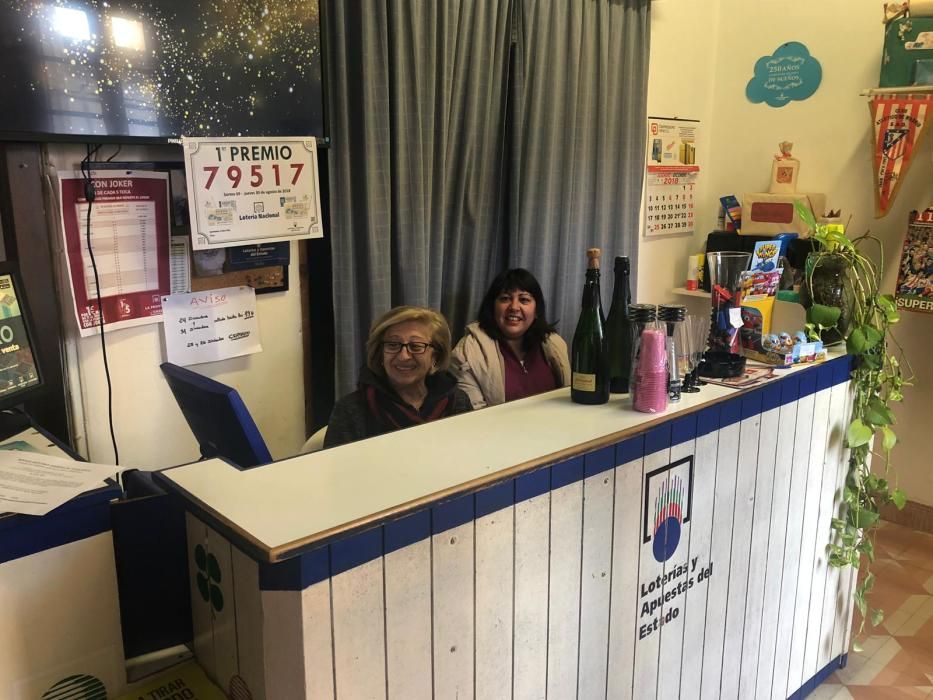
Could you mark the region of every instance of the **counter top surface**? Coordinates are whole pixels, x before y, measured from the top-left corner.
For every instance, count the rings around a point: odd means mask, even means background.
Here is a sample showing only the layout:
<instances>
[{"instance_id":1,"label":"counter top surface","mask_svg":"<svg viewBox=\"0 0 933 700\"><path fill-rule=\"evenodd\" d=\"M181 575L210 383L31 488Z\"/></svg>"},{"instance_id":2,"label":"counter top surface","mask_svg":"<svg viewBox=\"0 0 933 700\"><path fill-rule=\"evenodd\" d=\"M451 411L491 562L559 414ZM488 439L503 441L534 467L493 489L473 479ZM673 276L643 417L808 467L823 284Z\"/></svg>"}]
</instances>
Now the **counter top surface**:
<instances>
[{"instance_id":1,"label":"counter top surface","mask_svg":"<svg viewBox=\"0 0 933 700\"><path fill-rule=\"evenodd\" d=\"M589 406L572 403L569 387L307 455L301 455L243 471L217 458L176 467L160 472L160 482L180 493L197 508L241 540L260 558L270 561L286 559L347 532L358 530L442 499L464 493L566 457L608 445L669 420L749 391L707 384L700 393L686 394L661 414L635 413L628 395L612 397L607 405ZM814 366L806 365L778 371L785 376ZM829 361L842 354L830 353Z\"/></svg>"}]
</instances>

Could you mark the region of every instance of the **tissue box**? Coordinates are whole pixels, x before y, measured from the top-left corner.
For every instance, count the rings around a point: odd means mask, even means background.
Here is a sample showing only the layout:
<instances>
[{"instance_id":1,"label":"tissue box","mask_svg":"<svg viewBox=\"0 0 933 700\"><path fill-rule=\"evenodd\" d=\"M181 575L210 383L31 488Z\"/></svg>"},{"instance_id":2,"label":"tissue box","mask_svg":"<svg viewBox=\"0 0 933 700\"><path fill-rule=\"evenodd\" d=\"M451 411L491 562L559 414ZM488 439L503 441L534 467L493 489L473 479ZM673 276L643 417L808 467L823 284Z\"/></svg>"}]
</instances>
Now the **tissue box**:
<instances>
[{"instance_id":1,"label":"tissue box","mask_svg":"<svg viewBox=\"0 0 933 700\"><path fill-rule=\"evenodd\" d=\"M933 59L933 17L902 17L886 24L879 87L902 87L914 84L931 84L924 76L924 70L915 64Z\"/></svg>"},{"instance_id":2,"label":"tissue box","mask_svg":"<svg viewBox=\"0 0 933 700\"><path fill-rule=\"evenodd\" d=\"M802 238L809 237L809 229L796 213L794 206L795 199L811 205L816 216L820 217L824 213L826 197L820 193L773 194L769 193L747 193L743 196L742 211L742 226L739 233L743 235L776 235L782 233L796 233Z\"/></svg>"}]
</instances>

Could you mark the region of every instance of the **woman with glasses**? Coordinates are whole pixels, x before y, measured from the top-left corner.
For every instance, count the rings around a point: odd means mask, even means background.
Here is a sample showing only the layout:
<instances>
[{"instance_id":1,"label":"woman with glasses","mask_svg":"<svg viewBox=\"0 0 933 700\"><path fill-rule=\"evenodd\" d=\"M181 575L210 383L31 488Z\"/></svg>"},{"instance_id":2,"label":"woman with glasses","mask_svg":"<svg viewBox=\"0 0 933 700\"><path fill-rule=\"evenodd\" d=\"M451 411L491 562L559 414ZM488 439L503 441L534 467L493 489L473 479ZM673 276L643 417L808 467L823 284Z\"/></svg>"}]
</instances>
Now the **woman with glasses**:
<instances>
[{"instance_id":1,"label":"woman with glasses","mask_svg":"<svg viewBox=\"0 0 933 700\"><path fill-rule=\"evenodd\" d=\"M529 271L519 268L500 273L492 282L481 303L477 321L468 325L464 336L453 350L453 370L458 379L458 385L469 397L474 409L522 398L568 385L571 376L567 345L546 318L545 301L539 283Z\"/></svg>"},{"instance_id":2,"label":"woman with glasses","mask_svg":"<svg viewBox=\"0 0 933 700\"><path fill-rule=\"evenodd\" d=\"M409 427L471 410L470 400L457 387L456 379L447 370L450 358L451 335L447 322L441 314L427 308L404 306L394 308L375 321L371 328L366 347L367 362L360 372L358 389L337 402L330 417L323 446L330 447Z\"/></svg>"}]
</instances>

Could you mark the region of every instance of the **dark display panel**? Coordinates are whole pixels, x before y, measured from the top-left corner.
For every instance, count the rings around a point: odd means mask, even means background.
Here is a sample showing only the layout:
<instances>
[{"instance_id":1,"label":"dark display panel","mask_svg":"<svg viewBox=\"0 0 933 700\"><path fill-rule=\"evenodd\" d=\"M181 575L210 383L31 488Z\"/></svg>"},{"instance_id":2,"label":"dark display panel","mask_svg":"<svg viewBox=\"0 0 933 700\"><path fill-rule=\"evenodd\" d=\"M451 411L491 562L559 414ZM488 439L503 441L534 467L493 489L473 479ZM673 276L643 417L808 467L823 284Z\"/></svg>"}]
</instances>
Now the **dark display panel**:
<instances>
[{"instance_id":1,"label":"dark display panel","mask_svg":"<svg viewBox=\"0 0 933 700\"><path fill-rule=\"evenodd\" d=\"M145 2L87 0L47 2L32 0L0 0L0 121L0 138L45 137L87 140L94 136L118 140L122 137L163 139L181 136L324 136L319 0L149 0Z\"/></svg>"},{"instance_id":2,"label":"dark display panel","mask_svg":"<svg viewBox=\"0 0 933 700\"><path fill-rule=\"evenodd\" d=\"M11 273L0 273L0 406L5 407L18 402L20 394L40 384L40 377L18 292Z\"/></svg>"}]
</instances>

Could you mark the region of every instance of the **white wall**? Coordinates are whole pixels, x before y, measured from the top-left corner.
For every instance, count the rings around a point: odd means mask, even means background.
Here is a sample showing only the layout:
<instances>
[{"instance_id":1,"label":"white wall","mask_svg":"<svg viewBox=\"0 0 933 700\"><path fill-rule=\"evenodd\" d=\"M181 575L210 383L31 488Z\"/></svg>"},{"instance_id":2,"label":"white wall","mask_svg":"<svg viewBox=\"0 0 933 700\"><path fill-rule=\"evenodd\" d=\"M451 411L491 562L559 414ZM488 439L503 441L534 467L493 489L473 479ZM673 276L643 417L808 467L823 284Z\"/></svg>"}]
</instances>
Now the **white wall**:
<instances>
[{"instance_id":1,"label":"white wall","mask_svg":"<svg viewBox=\"0 0 933 700\"><path fill-rule=\"evenodd\" d=\"M238 389L275 459L295 454L304 440L304 390L297 244L292 244L289 278L290 291L257 296L257 308L263 351L254 355L193 366L193 370ZM123 467L164 467L198 459L198 447L162 376L158 365L165 360L162 327L161 323L105 333L113 392L114 426ZM93 461L112 462L113 456L108 425L106 385L99 336L80 338L74 318L74 303L64 277L62 306L65 319L64 337L69 356L66 381L71 400L77 449ZM118 160L179 160L182 156L178 147L122 147ZM76 170L84 152L83 145L49 145L49 163L60 171ZM57 258L63 274L65 258L60 233L55 235Z\"/></svg>"},{"instance_id":2,"label":"white wall","mask_svg":"<svg viewBox=\"0 0 933 700\"><path fill-rule=\"evenodd\" d=\"M697 146L697 155L701 170L697 187L697 235L653 237L640 239L636 301L643 303L661 303L674 300L689 304L692 312L706 311L707 302L686 297L674 297L671 293L672 288L685 286L687 255L702 251L706 234L715 228L716 206L720 192L712 188L710 175L711 125L717 80L714 68L719 34L719 2L707 0L654 0L651 10L651 54L649 67L648 112L649 116L699 119L701 123Z\"/></svg>"},{"instance_id":3,"label":"white wall","mask_svg":"<svg viewBox=\"0 0 933 700\"><path fill-rule=\"evenodd\" d=\"M685 239L642 240L639 268L639 299L657 302L682 274L683 259L694 248L701 250L706 233L714 227L718 196L760 191L767 189L772 157L780 140L794 141L794 154L801 162L798 190L827 193L827 206L842 209L844 219L851 216L851 234L870 230L884 242L886 291L892 291L909 210L933 205L933 136L928 134L887 217L874 219L869 101L858 92L877 85L883 39L880 2L837 0L779 2L775 0L721 0L710 2L662 0L653 5L649 113L697 117L707 126L696 239ZM923 434L933 409L933 366L929 359L928 343L933 334L933 317L906 312L897 334L917 374L918 388L909 392L896 427L903 444L894 454L901 484L911 500L933 505L933 471L928 469L928 446ZM744 92L756 60L789 40L806 44L823 67L823 83L810 99L776 108L748 102Z\"/></svg>"}]
</instances>

